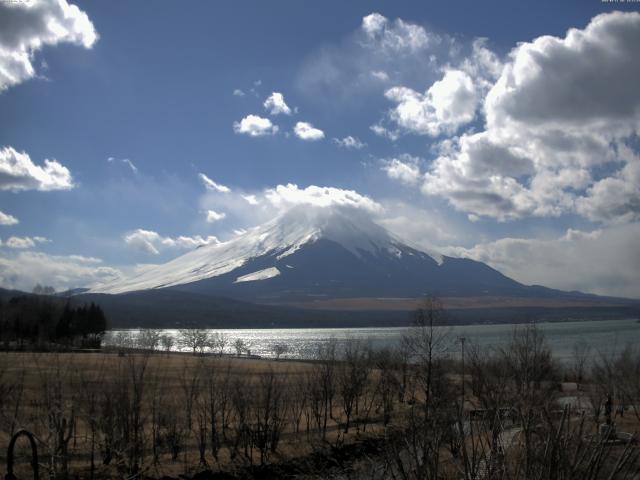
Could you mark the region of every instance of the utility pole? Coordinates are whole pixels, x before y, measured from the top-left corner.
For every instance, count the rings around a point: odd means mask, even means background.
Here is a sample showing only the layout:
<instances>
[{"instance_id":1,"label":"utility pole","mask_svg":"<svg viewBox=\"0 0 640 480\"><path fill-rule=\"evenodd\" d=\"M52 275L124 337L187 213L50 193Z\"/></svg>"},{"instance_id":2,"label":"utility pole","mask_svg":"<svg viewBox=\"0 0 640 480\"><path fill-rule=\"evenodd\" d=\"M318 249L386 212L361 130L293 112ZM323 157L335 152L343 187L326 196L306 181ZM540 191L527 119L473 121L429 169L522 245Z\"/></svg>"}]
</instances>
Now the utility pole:
<instances>
[{"instance_id":1,"label":"utility pole","mask_svg":"<svg viewBox=\"0 0 640 480\"><path fill-rule=\"evenodd\" d=\"M465 392L465 344L466 338L462 335L459 339L461 346L461 352L462 374L462 399L461 408L464 412Z\"/></svg>"}]
</instances>

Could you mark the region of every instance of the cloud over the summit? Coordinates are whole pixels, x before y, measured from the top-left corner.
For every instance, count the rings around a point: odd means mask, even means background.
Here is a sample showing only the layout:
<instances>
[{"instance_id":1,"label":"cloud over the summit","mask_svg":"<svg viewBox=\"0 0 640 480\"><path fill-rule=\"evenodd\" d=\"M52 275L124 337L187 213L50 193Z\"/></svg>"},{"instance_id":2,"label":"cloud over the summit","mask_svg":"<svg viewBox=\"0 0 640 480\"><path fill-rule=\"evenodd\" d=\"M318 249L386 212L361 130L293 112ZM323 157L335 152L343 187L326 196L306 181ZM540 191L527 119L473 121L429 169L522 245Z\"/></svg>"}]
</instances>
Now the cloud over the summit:
<instances>
[{"instance_id":1,"label":"cloud over the summit","mask_svg":"<svg viewBox=\"0 0 640 480\"><path fill-rule=\"evenodd\" d=\"M275 207L286 209L298 205L309 205L321 207L342 206L352 207L366 210L370 212L379 212L383 210L380 204L369 197L361 194L353 190L349 190L332 187L322 187L311 185L305 188L300 188L295 184L289 184L285 185L279 185L271 189L267 189L264 193L265 198Z\"/></svg>"},{"instance_id":2,"label":"cloud over the summit","mask_svg":"<svg viewBox=\"0 0 640 480\"><path fill-rule=\"evenodd\" d=\"M33 62L34 54L45 46L51 46L61 43L70 43L91 49L98 37L93 24L85 12L73 4L69 4L66 0L39 0L37 1L0 1L0 92L35 76L36 72Z\"/></svg>"}]
</instances>

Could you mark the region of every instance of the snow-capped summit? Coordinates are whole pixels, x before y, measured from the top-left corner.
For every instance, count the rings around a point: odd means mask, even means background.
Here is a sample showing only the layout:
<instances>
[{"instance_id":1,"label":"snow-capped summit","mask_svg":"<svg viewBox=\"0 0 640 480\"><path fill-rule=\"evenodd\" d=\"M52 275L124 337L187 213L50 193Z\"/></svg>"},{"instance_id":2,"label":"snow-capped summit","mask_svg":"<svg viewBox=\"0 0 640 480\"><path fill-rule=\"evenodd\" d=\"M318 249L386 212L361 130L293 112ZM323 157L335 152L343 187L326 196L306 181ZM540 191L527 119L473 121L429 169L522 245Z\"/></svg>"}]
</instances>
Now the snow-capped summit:
<instances>
[{"instance_id":1,"label":"snow-capped summit","mask_svg":"<svg viewBox=\"0 0 640 480\"><path fill-rule=\"evenodd\" d=\"M400 240L372 220L370 213L362 209L341 206L319 207L300 205L289 210L272 220L223 243L202 246L165 264L148 269L130 278L95 287L90 292L115 294L143 290L170 288L266 302L304 301L321 298L377 297L417 297L429 292L454 295L501 293L520 290L523 286L481 263L427 253Z\"/></svg>"}]
</instances>

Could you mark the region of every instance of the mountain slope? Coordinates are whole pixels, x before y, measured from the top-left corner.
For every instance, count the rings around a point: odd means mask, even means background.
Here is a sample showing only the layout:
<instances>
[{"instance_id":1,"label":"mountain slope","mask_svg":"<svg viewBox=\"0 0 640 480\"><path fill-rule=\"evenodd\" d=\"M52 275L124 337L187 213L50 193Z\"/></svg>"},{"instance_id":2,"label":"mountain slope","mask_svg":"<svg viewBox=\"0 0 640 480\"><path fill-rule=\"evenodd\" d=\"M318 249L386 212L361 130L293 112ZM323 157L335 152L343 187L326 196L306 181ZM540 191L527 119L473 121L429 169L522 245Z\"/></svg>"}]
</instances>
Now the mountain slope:
<instances>
[{"instance_id":1,"label":"mountain slope","mask_svg":"<svg viewBox=\"0 0 640 480\"><path fill-rule=\"evenodd\" d=\"M204 246L162 265L148 269L129 279L95 287L90 292L115 294L156 289L164 289L221 296L261 303L301 303L335 298L376 297L415 298L430 294L450 297L463 296L551 296L576 295L538 287L527 287L505 276L485 264L468 259L453 258L424 251L402 242L372 220L367 212L351 208L323 208L299 206L271 221L225 243Z\"/></svg>"}]
</instances>

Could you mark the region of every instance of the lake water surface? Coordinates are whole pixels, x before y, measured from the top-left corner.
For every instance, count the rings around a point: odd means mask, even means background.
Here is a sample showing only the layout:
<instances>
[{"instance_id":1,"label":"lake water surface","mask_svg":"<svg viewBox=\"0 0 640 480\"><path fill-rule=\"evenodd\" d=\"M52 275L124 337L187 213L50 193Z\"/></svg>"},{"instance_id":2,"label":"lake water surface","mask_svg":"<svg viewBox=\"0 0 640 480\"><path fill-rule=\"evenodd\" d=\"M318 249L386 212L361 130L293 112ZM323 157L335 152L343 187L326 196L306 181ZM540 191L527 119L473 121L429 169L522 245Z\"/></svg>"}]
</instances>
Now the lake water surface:
<instances>
[{"instance_id":1,"label":"lake water surface","mask_svg":"<svg viewBox=\"0 0 640 480\"><path fill-rule=\"evenodd\" d=\"M295 328L277 329L215 329L210 331L223 334L229 342L225 350L229 353L235 352L231 343L241 338L250 348L252 354L264 357L274 357L273 348L275 344L287 344L289 351L285 356L289 358L313 359L319 345L334 340L340 345L349 340L358 340L366 342L375 348L393 347L399 345L403 336L410 330L406 327L395 327L391 328L322 328L304 329ZM571 358L573 347L579 340L591 345L591 355L608 354L619 351L629 344L640 345L640 323L634 319L621 320L538 323L538 327L544 332L547 341L555 357L565 361ZM434 327L439 330L445 330L451 342L451 349L457 352L460 348L455 345L456 338L464 337L468 342L484 347L497 347L505 345L510 341L515 328L523 328L523 325L507 324L482 324L447 327ZM177 340L180 331L173 329L165 329L162 333L174 336ZM111 343L119 331L111 331L105 339L105 344ZM134 337L140 330L129 330Z\"/></svg>"}]
</instances>

